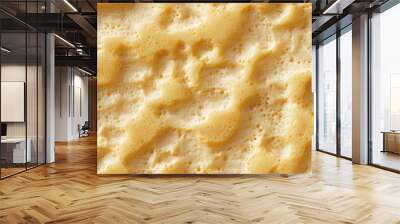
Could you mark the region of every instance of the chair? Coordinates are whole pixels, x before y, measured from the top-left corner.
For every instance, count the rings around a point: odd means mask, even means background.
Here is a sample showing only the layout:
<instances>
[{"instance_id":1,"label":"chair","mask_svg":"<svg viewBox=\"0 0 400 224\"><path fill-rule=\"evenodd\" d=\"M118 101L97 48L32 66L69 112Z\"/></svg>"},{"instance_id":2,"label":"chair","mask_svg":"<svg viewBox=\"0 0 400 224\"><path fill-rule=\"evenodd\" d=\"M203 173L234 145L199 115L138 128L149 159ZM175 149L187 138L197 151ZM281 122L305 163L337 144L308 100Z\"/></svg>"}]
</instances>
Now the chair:
<instances>
[{"instance_id":1,"label":"chair","mask_svg":"<svg viewBox=\"0 0 400 224\"><path fill-rule=\"evenodd\" d=\"M85 123L80 127L79 123L78 126L79 138L84 137L90 136L89 135L90 124L89 121L85 121Z\"/></svg>"}]
</instances>

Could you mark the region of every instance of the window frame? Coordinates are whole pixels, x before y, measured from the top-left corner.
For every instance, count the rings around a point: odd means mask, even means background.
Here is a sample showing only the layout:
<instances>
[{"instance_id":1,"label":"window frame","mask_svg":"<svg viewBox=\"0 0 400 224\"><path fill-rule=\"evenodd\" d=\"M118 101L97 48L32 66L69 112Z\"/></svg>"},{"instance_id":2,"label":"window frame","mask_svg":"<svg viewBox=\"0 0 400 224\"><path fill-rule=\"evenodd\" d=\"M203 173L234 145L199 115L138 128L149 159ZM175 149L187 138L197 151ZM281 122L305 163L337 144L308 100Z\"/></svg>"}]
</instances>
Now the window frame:
<instances>
[{"instance_id":1,"label":"window frame","mask_svg":"<svg viewBox=\"0 0 400 224\"><path fill-rule=\"evenodd\" d=\"M316 151L322 152L328 154L349 160L350 160L351 162L352 158L342 155L341 150L341 130L340 107L341 100L340 97L341 72L341 68L340 59L341 61L340 52L340 37L346 33L352 31L352 22L339 29L338 28L336 32L322 40L319 41L316 45L316 69L315 67L316 75L315 74L316 80L316 114L315 118L316 126ZM330 152L319 147L320 146L319 139L319 134L320 128L318 123L320 115L319 108L319 80L320 76L319 71L319 63L320 57L318 52L319 46L320 48L321 43L327 43L331 41L336 41L336 62L335 60L336 66L336 149L335 153Z\"/></svg>"}]
</instances>

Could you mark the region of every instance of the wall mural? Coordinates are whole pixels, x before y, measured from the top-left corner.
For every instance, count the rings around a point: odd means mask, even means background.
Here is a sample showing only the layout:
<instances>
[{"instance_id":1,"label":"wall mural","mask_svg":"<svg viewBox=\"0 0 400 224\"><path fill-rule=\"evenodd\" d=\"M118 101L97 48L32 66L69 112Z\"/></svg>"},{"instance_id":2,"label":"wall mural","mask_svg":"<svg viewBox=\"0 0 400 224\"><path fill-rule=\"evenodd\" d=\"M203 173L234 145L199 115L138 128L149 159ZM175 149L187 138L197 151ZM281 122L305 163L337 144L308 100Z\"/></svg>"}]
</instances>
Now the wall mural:
<instances>
[{"instance_id":1,"label":"wall mural","mask_svg":"<svg viewBox=\"0 0 400 224\"><path fill-rule=\"evenodd\" d=\"M114 4L98 4L98 165L97 170L99 174L184 174L301 173L309 169L311 157L311 143L313 128L313 98L311 90L311 4L282 3L210 4L168 4L146 3Z\"/></svg>"}]
</instances>

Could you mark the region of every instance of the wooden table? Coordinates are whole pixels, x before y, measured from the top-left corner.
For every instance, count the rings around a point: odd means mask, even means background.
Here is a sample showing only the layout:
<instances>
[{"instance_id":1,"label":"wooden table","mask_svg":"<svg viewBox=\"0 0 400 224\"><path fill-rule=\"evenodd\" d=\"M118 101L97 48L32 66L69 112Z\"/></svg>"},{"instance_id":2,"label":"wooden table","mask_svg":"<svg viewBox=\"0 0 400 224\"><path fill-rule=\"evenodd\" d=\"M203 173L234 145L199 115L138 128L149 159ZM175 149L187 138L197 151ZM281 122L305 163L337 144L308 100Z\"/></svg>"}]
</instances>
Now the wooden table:
<instances>
[{"instance_id":1,"label":"wooden table","mask_svg":"<svg viewBox=\"0 0 400 224\"><path fill-rule=\"evenodd\" d=\"M383 148L382 152L389 152L393 153L400 154L400 131L384 131L380 132L383 134Z\"/></svg>"}]
</instances>

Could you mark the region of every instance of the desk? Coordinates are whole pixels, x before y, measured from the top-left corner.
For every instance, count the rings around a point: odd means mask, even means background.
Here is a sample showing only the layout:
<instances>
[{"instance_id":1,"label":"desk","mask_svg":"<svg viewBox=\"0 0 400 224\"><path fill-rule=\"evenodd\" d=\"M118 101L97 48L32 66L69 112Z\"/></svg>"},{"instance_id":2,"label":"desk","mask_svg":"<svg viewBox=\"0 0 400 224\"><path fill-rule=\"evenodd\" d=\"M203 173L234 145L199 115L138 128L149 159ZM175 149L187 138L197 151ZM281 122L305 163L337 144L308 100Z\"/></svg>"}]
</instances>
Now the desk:
<instances>
[{"instance_id":1,"label":"desk","mask_svg":"<svg viewBox=\"0 0 400 224\"><path fill-rule=\"evenodd\" d=\"M30 138L27 138L28 145L25 155L25 138L4 138L6 139L1 139L2 150L1 154L2 158L6 160L6 163L20 163L31 162L31 148L32 142Z\"/></svg>"},{"instance_id":2,"label":"desk","mask_svg":"<svg viewBox=\"0 0 400 224\"><path fill-rule=\"evenodd\" d=\"M400 132L398 131L385 131L381 132L383 135L383 148L382 152L390 152L398 154L400 154Z\"/></svg>"}]
</instances>

